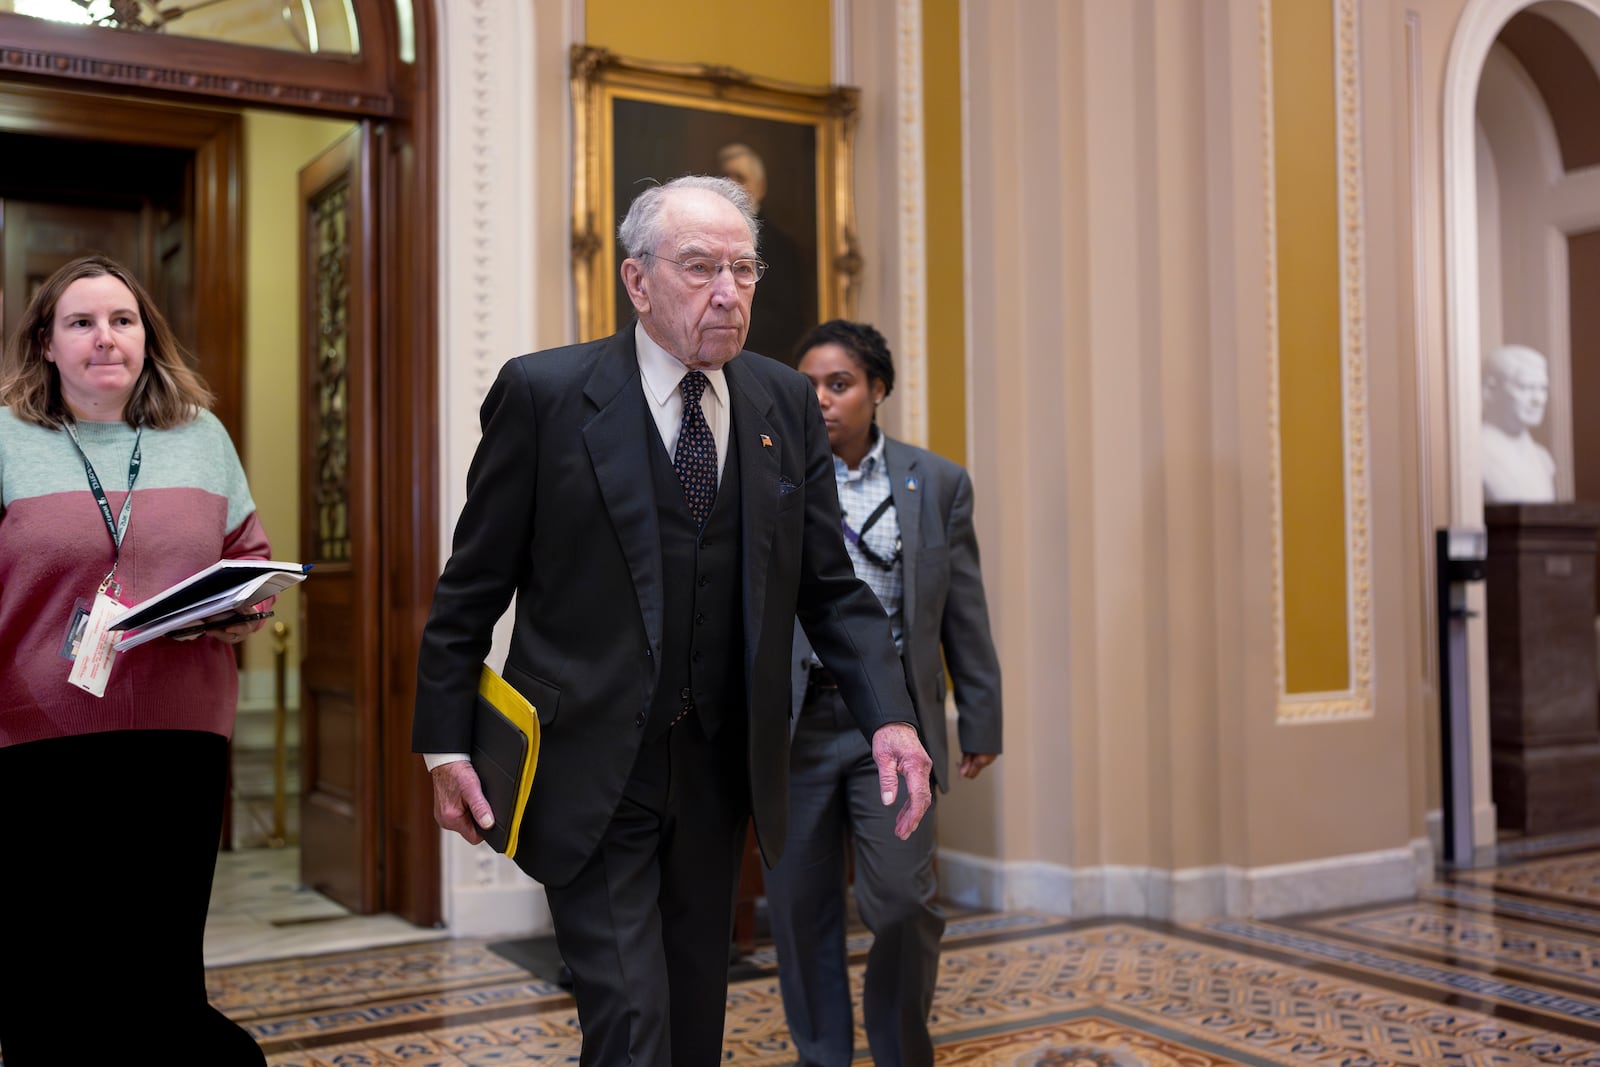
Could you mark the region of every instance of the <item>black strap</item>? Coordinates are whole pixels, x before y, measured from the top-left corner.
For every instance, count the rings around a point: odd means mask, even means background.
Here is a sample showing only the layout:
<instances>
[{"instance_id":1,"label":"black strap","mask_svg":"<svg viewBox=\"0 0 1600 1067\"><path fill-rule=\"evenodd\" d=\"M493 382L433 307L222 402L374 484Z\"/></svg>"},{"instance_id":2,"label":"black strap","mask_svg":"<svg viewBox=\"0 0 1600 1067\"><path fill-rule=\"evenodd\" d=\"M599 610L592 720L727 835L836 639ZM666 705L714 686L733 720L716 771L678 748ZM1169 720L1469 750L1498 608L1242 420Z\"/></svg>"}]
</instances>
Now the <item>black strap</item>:
<instances>
[{"instance_id":1,"label":"black strap","mask_svg":"<svg viewBox=\"0 0 1600 1067\"><path fill-rule=\"evenodd\" d=\"M141 440L142 436L142 426L137 430L129 465L128 491L118 517L114 520L107 496L95 471L83 447L73 424L69 421L66 428L82 459L90 489L95 497L113 544L113 572L120 557L120 545L125 536L131 516L132 493L142 462Z\"/></svg>"},{"instance_id":2,"label":"black strap","mask_svg":"<svg viewBox=\"0 0 1600 1067\"><path fill-rule=\"evenodd\" d=\"M858 531L851 528L846 519L841 520L844 535L863 555L867 560L884 570L889 571L898 563L902 556L901 543L896 539L894 555L887 560L876 553L864 540L864 536L893 504L892 492L886 496L864 522Z\"/></svg>"},{"instance_id":3,"label":"black strap","mask_svg":"<svg viewBox=\"0 0 1600 1067\"><path fill-rule=\"evenodd\" d=\"M869 516L857 532L858 536L864 536L887 510L893 503L892 492L884 498L877 507Z\"/></svg>"}]
</instances>

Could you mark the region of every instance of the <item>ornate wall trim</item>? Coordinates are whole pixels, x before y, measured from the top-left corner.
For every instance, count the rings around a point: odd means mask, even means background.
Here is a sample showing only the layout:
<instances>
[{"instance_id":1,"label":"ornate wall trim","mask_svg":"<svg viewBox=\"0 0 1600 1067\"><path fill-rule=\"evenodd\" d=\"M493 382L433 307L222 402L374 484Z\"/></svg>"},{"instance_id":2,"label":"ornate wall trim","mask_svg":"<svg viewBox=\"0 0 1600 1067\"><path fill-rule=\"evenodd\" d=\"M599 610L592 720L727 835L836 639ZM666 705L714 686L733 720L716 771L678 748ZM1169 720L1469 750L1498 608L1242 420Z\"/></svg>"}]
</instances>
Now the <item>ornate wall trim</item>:
<instances>
[{"instance_id":1,"label":"ornate wall trim","mask_svg":"<svg viewBox=\"0 0 1600 1067\"><path fill-rule=\"evenodd\" d=\"M534 118L537 33L529 6L513 0L435 0L438 26L440 137L438 196L440 227L439 353L441 552L448 552L455 521L465 501L465 472L479 440L478 407L506 359L535 348L535 322L544 311L536 300L535 257L561 254L565 245L536 247L535 206L539 201L533 163L534 145L571 142L565 131L551 131L546 139ZM541 889L504 858L444 833L441 869L445 915L455 936L492 936L549 927ZM554 42L540 54L564 69L567 42ZM493 660L504 655L504 635L497 635Z\"/></svg>"},{"instance_id":2,"label":"ornate wall trim","mask_svg":"<svg viewBox=\"0 0 1600 1067\"><path fill-rule=\"evenodd\" d=\"M832 0L830 12L831 22L831 83L835 85L853 85L854 69L852 48L854 38L852 21L851 0Z\"/></svg>"},{"instance_id":3,"label":"ornate wall trim","mask_svg":"<svg viewBox=\"0 0 1600 1067\"><path fill-rule=\"evenodd\" d=\"M1342 691L1291 694L1287 691L1280 373L1276 188L1273 87L1272 0L1260 0L1260 47L1263 76L1262 103L1268 357L1268 423L1271 457L1272 550L1278 717L1280 724L1368 718L1373 714L1370 485L1367 390L1359 32L1358 0L1332 0L1334 27L1340 269L1340 301L1346 557L1345 587L1348 600L1350 685Z\"/></svg>"},{"instance_id":4,"label":"ornate wall trim","mask_svg":"<svg viewBox=\"0 0 1600 1067\"><path fill-rule=\"evenodd\" d=\"M454 462L464 444L468 459L477 441L476 411L503 363L529 345L534 315L527 295L532 289L531 217L528 148L537 131L522 128L533 90L520 36L533 34L508 0L464 0L439 7L443 50L450 77L442 79L440 215L444 262L441 317L444 413L451 435L444 502L449 516L459 511L461 489L451 478L465 470L465 460Z\"/></svg>"},{"instance_id":5,"label":"ornate wall trim","mask_svg":"<svg viewBox=\"0 0 1600 1067\"><path fill-rule=\"evenodd\" d=\"M387 115L393 113L393 101L386 97L360 93L345 93L259 79L204 73L153 65L92 59L68 54L16 48L0 49L0 70L91 79L102 86L108 83L132 87L166 89L282 105L297 104L318 107L353 108L372 115Z\"/></svg>"},{"instance_id":6,"label":"ornate wall trim","mask_svg":"<svg viewBox=\"0 0 1600 1067\"><path fill-rule=\"evenodd\" d=\"M921 0L898 0L896 20L898 75L896 80L897 94L898 201L899 333L893 344L897 365L897 393L901 398L899 435L920 447L928 444L927 322L926 219L923 84L923 45Z\"/></svg>"},{"instance_id":7,"label":"ornate wall trim","mask_svg":"<svg viewBox=\"0 0 1600 1067\"><path fill-rule=\"evenodd\" d=\"M1421 310L1429 306L1430 287L1426 224L1428 205L1424 185L1425 149L1424 70L1422 60L1422 19L1416 11L1407 11L1404 20L1408 161L1410 172L1412 286L1415 404L1415 445L1418 468L1417 486L1418 544L1420 604L1431 604L1436 595L1433 490L1435 465L1430 365L1432 357L1427 316ZM1423 621L1423 683L1432 692L1438 675L1437 620L1430 610Z\"/></svg>"},{"instance_id":8,"label":"ornate wall trim","mask_svg":"<svg viewBox=\"0 0 1600 1067\"><path fill-rule=\"evenodd\" d=\"M975 388L977 341L974 329L974 297L973 204L972 200L973 176L971 92L973 57L970 41L971 15L970 0L959 0L960 77L962 89L960 100L961 146L961 203L965 258L961 296L964 307L962 389L965 430L965 452L969 468L978 452L974 394Z\"/></svg>"},{"instance_id":9,"label":"ornate wall trim","mask_svg":"<svg viewBox=\"0 0 1600 1067\"><path fill-rule=\"evenodd\" d=\"M394 114L397 104L390 82L389 37L374 8L381 0L357 0L357 13L370 51L344 61L287 51L255 48L227 41L72 26L0 11L0 73L12 72L33 78L80 80L89 91L104 92L119 86L142 91L163 91L241 104L254 103L379 116Z\"/></svg>"}]
</instances>

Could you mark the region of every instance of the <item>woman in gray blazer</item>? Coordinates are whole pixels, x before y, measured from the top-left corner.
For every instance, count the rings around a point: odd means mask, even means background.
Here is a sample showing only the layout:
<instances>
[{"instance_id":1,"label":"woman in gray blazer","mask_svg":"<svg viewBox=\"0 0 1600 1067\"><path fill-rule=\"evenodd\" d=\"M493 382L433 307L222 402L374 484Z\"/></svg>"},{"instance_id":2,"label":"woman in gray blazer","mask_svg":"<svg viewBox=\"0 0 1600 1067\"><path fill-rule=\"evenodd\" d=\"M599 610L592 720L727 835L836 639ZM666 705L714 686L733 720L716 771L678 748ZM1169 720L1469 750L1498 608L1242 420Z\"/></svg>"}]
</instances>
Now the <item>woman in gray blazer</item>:
<instances>
[{"instance_id":1,"label":"woman in gray blazer","mask_svg":"<svg viewBox=\"0 0 1600 1067\"><path fill-rule=\"evenodd\" d=\"M898 838L882 801L869 743L848 713L832 676L822 667L796 627L789 833L783 858L765 881L785 1011L802 1065L845 1065L853 1058L853 1036L846 942L846 834L853 843L855 903L862 921L874 935L864 982L864 1024L873 1061L880 1065L932 1065L934 1052L928 1026L945 918L935 901L933 809L907 841ZM834 320L817 327L797 346L798 368L815 387L832 449L846 544L859 577L872 587L888 613L939 790L948 791L950 766L945 709L946 665L955 687L960 775L975 778L1001 751L1000 670L990 630L974 530L971 481L960 465L881 433L874 414L895 383L892 356L882 335L870 325Z\"/></svg>"}]
</instances>

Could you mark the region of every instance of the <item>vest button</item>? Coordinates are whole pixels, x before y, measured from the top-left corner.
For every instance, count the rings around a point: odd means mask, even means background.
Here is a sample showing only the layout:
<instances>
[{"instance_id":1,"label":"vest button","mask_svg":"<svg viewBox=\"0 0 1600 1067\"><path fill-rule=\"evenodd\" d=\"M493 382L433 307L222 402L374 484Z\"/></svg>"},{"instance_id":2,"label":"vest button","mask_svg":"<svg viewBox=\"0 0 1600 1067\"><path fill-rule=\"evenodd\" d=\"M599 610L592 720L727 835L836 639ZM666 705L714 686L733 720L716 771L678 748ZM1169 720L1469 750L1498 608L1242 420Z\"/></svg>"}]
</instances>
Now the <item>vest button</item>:
<instances>
[{"instance_id":1,"label":"vest button","mask_svg":"<svg viewBox=\"0 0 1600 1067\"><path fill-rule=\"evenodd\" d=\"M686 686L680 689L680 699L687 701L691 699L692 693L691 688Z\"/></svg>"},{"instance_id":2,"label":"vest button","mask_svg":"<svg viewBox=\"0 0 1600 1067\"><path fill-rule=\"evenodd\" d=\"M642 728L646 722L646 716L644 712L641 712L636 715L635 722L636 727Z\"/></svg>"},{"instance_id":3,"label":"vest button","mask_svg":"<svg viewBox=\"0 0 1600 1067\"><path fill-rule=\"evenodd\" d=\"M703 625L705 621L705 617L704 613L697 613L694 620L696 625Z\"/></svg>"},{"instance_id":4,"label":"vest button","mask_svg":"<svg viewBox=\"0 0 1600 1067\"><path fill-rule=\"evenodd\" d=\"M701 587L705 587L709 584L711 579L708 575L701 575L698 581L698 585Z\"/></svg>"}]
</instances>

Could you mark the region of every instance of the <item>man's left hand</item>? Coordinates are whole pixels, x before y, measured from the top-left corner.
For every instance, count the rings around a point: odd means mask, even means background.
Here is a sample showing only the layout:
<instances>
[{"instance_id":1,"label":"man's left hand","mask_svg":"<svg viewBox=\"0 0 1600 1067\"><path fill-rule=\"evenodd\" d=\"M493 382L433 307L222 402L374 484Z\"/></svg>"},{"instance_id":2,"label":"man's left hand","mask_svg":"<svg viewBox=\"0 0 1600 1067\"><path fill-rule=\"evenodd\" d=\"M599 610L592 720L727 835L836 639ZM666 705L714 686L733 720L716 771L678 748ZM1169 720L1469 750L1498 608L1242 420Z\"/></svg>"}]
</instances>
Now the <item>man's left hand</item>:
<instances>
[{"instance_id":1,"label":"man's left hand","mask_svg":"<svg viewBox=\"0 0 1600 1067\"><path fill-rule=\"evenodd\" d=\"M896 817L896 835L904 841L914 832L931 805L932 797L930 784L931 760L921 743L914 727L907 723L890 723L877 728L872 739L873 756L878 768L882 798L885 805L892 805L898 794L898 777L903 776L907 784L907 799Z\"/></svg>"},{"instance_id":2,"label":"man's left hand","mask_svg":"<svg viewBox=\"0 0 1600 1067\"><path fill-rule=\"evenodd\" d=\"M976 778L983 769L993 763L997 757L997 753L963 753L959 768L959 772L962 777L970 779Z\"/></svg>"}]
</instances>

